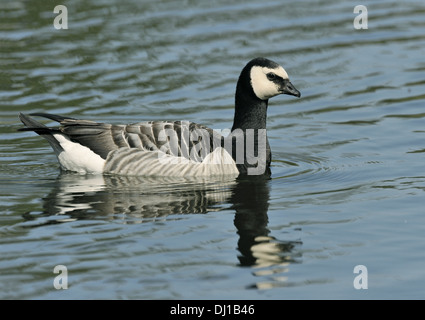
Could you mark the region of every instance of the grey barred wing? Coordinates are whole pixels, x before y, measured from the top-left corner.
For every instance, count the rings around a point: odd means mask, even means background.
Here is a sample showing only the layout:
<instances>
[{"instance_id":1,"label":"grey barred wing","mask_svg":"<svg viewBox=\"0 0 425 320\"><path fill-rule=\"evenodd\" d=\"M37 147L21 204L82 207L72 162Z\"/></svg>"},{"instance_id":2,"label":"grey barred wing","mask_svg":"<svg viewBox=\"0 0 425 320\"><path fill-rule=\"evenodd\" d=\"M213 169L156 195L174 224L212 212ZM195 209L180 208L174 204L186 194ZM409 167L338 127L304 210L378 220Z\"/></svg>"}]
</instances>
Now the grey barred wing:
<instances>
[{"instance_id":1,"label":"grey barred wing","mask_svg":"<svg viewBox=\"0 0 425 320\"><path fill-rule=\"evenodd\" d=\"M218 147L222 145L223 137L218 133L207 127L192 122L184 121L156 121L142 122L125 125L117 125L100 123L84 120L65 119L62 123L61 131L67 135L74 141L86 146L105 159L110 152L122 148L136 148L148 151L161 151L166 154L178 157L183 157L198 162L202 162L208 154Z\"/></svg>"},{"instance_id":2,"label":"grey barred wing","mask_svg":"<svg viewBox=\"0 0 425 320\"><path fill-rule=\"evenodd\" d=\"M198 162L202 162L208 154L218 147L222 145L223 138L220 134L205 126L186 121L153 121L145 123L139 123L127 126L126 130L126 134L129 140L136 144L143 139L142 148L151 151L158 150L170 155L178 157L183 157ZM130 147L135 147L135 145L130 144Z\"/></svg>"}]
</instances>

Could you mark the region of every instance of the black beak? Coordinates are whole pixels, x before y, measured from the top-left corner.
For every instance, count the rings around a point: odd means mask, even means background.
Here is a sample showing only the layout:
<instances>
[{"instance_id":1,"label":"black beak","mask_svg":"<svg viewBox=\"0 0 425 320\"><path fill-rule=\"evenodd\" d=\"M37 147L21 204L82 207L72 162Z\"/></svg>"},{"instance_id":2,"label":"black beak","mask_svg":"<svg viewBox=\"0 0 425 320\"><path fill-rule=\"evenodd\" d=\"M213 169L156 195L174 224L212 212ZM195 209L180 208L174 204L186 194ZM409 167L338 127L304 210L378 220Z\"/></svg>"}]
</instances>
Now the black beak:
<instances>
[{"instance_id":1,"label":"black beak","mask_svg":"<svg viewBox=\"0 0 425 320\"><path fill-rule=\"evenodd\" d=\"M285 94L292 95L297 97L301 97L301 95L300 91L297 90L289 80L285 79L284 79L281 84L280 92L283 94Z\"/></svg>"}]
</instances>

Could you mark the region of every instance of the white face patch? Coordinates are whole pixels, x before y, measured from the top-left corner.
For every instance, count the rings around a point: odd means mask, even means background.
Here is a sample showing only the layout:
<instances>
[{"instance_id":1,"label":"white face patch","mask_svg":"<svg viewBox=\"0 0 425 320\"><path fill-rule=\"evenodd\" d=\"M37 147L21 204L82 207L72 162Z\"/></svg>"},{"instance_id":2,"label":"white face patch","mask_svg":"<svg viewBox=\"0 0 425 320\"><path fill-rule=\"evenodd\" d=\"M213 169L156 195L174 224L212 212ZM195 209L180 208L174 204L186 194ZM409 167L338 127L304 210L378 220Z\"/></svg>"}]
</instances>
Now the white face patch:
<instances>
[{"instance_id":1,"label":"white face patch","mask_svg":"<svg viewBox=\"0 0 425 320\"><path fill-rule=\"evenodd\" d=\"M284 69L280 66L273 69L265 67L255 66L251 70L250 74L252 89L253 87L254 92L259 99L266 100L279 94L280 94L278 86L272 81L268 79L267 74L269 73L273 73L280 77L284 79L289 79L288 75Z\"/></svg>"}]
</instances>

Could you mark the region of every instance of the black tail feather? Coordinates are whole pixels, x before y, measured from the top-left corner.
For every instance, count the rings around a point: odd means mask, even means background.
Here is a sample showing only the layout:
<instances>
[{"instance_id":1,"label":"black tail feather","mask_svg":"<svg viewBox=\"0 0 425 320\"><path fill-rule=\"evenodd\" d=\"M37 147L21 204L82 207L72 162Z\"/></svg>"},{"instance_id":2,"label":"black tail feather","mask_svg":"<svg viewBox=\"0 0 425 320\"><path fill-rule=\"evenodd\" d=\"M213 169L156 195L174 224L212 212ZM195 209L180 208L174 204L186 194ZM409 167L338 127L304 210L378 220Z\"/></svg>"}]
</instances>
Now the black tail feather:
<instances>
[{"instance_id":1,"label":"black tail feather","mask_svg":"<svg viewBox=\"0 0 425 320\"><path fill-rule=\"evenodd\" d=\"M46 118L60 123L65 120L76 120L75 118L69 117L65 117L58 115L46 113L32 113L29 115L33 116L37 116Z\"/></svg>"},{"instance_id":2,"label":"black tail feather","mask_svg":"<svg viewBox=\"0 0 425 320\"><path fill-rule=\"evenodd\" d=\"M26 127L18 129L18 131L33 131L40 135L50 135L55 132L60 132L59 129L55 128L50 128L35 120L28 115L21 113L20 112L19 117L21 121ZM35 116L41 115L45 116L47 114L30 114L33 115L37 115Z\"/></svg>"},{"instance_id":3,"label":"black tail feather","mask_svg":"<svg viewBox=\"0 0 425 320\"><path fill-rule=\"evenodd\" d=\"M50 128L35 120L28 115L20 113L19 117L22 122L26 127L24 128L18 129L18 131L33 131L38 134L44 137L50 144L57 154L63 150L58 141L54 138L53 134L62 132L57 128ZM57 119L63 117L54 117ZM34 115L42 115L40 114L31 114Z\"/></svg>"}]
</instances>

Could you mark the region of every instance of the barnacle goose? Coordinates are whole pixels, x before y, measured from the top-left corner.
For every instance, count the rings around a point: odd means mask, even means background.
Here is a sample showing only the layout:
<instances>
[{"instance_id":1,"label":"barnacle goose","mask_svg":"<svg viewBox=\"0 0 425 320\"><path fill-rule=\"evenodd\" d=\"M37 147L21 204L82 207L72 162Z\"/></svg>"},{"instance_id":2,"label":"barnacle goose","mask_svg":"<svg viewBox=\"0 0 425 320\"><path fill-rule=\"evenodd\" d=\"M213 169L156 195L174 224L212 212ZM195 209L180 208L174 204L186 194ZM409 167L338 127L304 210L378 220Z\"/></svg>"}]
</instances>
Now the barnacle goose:
<instances>
[{"instance_id":1,"label":"barnacle goose","mask_svg":"<svg viewBox=\"0 0 425 320\"><path fill-rule=\"evenodd\" d=\"M19 118L25 126L21 131L33 131L47 139L54 151L62 169L83 173L106 173L145 176L199 176L222 175L270 175L271 150L266 133L266 123L268 99L280 94L286 94L300 97L300 92L292 85L286 72L279 64L265 58L254 58L244 67L238 80L236 89L234 122L230 134L225 137L208 127L188 121L148 121L124 125L107 124L43 113L35 113L30 115L43 117L59 122L59 127L48 127L38 122L28 115L20 113Z\"/></svg>"}]
</instances>

